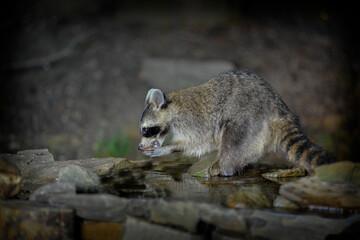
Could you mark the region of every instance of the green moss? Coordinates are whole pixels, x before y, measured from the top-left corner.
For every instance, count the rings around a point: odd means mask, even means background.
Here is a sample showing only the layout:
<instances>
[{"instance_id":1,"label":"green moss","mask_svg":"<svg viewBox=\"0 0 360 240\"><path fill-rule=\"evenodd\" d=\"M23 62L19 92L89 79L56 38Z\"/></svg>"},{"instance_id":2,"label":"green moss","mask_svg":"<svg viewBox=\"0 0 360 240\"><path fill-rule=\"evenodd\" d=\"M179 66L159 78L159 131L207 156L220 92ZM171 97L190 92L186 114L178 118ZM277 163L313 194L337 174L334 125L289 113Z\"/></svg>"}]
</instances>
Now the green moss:
<instances>
[{"instance_id":1,"label":"green moss","mask_svg":"<svg viewBox=\"0 0 360 240\"><path fill-rule=\"evenodd\" d=\"M206 172L204 170L203 172L199 172L193 175L196 177L205 177L206 176Z\"/></svg>"},{"instance_id":2,"label":"green moss","mask_svg":"<svg viewBox=\"0 0 360 240\"><path fill-rule=\"evenodd\" d=\"M96 151L95 156L98 157L126 157L131 151L132 147L130 142L127 136L122 134L117 133L112 135L109 139L102 139L97 142L96 146Z\"/></svg>"},{"instance_id":3,"label":"green moss","mask_svg":"<svg viewBox=\"0 0 360 240\"><path fill-rule=\"evenodd\" d=\"M321 181L325 181L335 183L351 183L359 185L360 183L360 163L356 163L348 161L342 161L336 163L325 165L320 166L315 169L315 176L319 178Z\"/></svg>"}]
</instances>

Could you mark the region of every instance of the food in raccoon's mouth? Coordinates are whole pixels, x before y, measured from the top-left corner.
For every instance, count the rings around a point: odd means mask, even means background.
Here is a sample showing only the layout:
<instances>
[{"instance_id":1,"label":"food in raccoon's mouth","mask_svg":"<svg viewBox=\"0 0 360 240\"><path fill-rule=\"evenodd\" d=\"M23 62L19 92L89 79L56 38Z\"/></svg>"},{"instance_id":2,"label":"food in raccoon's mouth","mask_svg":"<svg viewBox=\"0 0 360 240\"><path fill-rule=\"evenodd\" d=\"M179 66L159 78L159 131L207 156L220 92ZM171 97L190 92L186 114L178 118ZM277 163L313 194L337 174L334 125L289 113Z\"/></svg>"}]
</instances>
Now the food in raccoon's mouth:
<instances>
[{"instance_id":1,"label":"food in raccoon's mouth","mask_svg":"<svg viewBox=\"0 0 360 240\"><path fill-rule=\"evenodd\" d=\"M154 146L150 146L141 148L142 151L153 148L160 147L160 143L157 141L155 141L153 145Z\"/></svg>"},{"instance_id":2,"label":"food in raccoon's mouth","mask_svg":"<svg viewBox=\"0 0 360 240\"><path fill-rule=\"evenodd\" d=\"M141 150L145 150L153 148L153 146L149 146L147 147L141 148Z\"/></svg>"}]
</instances>

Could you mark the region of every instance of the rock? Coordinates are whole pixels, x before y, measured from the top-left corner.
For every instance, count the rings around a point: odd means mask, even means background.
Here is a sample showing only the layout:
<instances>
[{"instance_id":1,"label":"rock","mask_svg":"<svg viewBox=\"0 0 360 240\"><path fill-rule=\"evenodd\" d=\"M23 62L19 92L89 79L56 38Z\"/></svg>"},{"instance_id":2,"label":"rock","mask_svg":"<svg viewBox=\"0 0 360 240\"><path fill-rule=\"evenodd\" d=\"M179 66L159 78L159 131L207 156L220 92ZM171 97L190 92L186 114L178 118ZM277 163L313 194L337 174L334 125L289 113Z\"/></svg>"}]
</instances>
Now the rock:
<instances>
[{"instance_id":1,"label":"rock","mask_svg":"<svg viewBox=\"0 0 360 240\"><path fill-rule=\"evenodd\" d=\"M46 148L45 150L30 150L22 151L17 154L2 154L1 156L6 160L14 164L19 168L23 181L22 189L25 191L33 191L45 184L54 183L59 174L59 170L69 165L76 165L81 166L95 173L100 176L110 175L110 174L119 172L122 169L130 167L133 165L125 158L98 158L77 160L55 161Z\"/></svg>"},{"instance_id":2,"label":"rock","mask_svg":"<svg viewBox=\"0 0 360 240\"><path fill-rule=\"evenodd\" d=\"M226 230L241 233L246 233L247 229L247 222L244 216L240 214L236 209L230 209L215 205L211 204L202 203L197 205L201 221L208 223L206 224L211 224L222 230Z\"/></svg>"},{"instance_id":3,"label":"rock","mask_svg":"<svg viewBox=\"0 0 360 240\"><path fill-rule=\"evenodd\" d=\"M199 211L201 222L215 226L219 233L225 233L229 232L233 236L243 236L244 239L289 239L289 235L293 240L310 239L325 239L328 235L336 236L343 233L348 227L360 222L360 215L354 215L347 218L333 219L315 215L307 215L274 212L269 210L247 209L242 209L238 210L221 207L215 205L201 203L203 204L197 204Z\"/></svg>"},{"instance_id":4,"label":"rock","mask_svg":"<svg viewBox=\"0 0 360 240\"><path fill-rule=\"evenodd\" d=\"M212 153L202 157L200 160L195 163L189 168L187 172L192 176L205 177L215 176L219 174L220 173L220 169L217 161L217 157L216 153Z\"/></svg>"},{"instance_id":5,"label":"rock","mask_svg":"<svg viewBox=\"0 0 360 240\"><path fill-rule=\"evenodd\" d=\"M293 209L297 209L301 208L295 203L282 196L277 196L274 201L273 204L274 207L279 208L285 208Z\"/></svg>"},{"instance_id":6,"label":"rock","mask_svg":"<svg viewBox=\"0 0 360 240\"><path fill-rule=\"evenodd\" d=\"M297 215L288 213L286 214L276 213L269 211L254 210L250 212L246 209L246 218L249 228L248 233L251 237L255 237L274 240L285 240L289 239L296 240L319 239L317 240L325 239L329 236L334 237L330 239L342 239L337 237L337 235L341 234L345 231L347 227L360 223L360 216L356 215L343 219L333 219L315 215ZM360 233L357 230L357 235Z\"/></svg>"},{"instance_id":7,"label":"rock","mask_svg":"<svg viewBox=\"0 0 360 240\"><path fill-rule=\"evenodd\" d=\"M141 218L150 219L151 211L149 205L151 204L152 200L146 199L130 199L128 202L127 206L126 211L127 214L132 216Z\"/></svg>"},{"instance_id":8,"label":"rock","mask_svg":"<svg viewBox=\"0 0 360 240\"><path fill-rule=\"evenodd\" d=\"M198 210L195 205L191 202L182 202L178 201L174 202L169 202L161 200L155 203L150 205L150 212L151 210L150 220L156 223L181 227L191 232L196 232L197 226L199 219L199 214Z\"/></svg>"},{"instance_id":9,"label":"rock","mask_svg":"<svg viewBox=\"0 0 360 240\"><path fill-rule=\"evenodd\" d=\"M231 208L268 208L272 206L271 202L266 195L262 192L260 188L256 186L252 186L254 187L242 187L241 190L233 194L228 195L226 201L226 205Z\"/></svg>"},{"instance_id":10,"label":"rock","mask_svg":"<svg viewBox=\"0 0 360 240\"><path fill-rule=\"evenodd\" d=\"M21 187L22 179L20 175L19 169L13 164L0 157L0 199L3 199L15 196L20 191Z\"/></svg>"},{"instance_id":11,"label":"rock","mask_svg":"<svg viewBox=\"0 0 360 240\"><path fill-rule=\"evenodd\" d=\"M58 183L48 184L41 187L35 190L30 196L30 201L35 201L44 203L48 203L50 198L56 196L60 196L64 194L76 194L76 187L74 183L70 183L67 182L63 183Z\"/></svg>"},{"instance_id":12,"label":"rock","mask_svg":"<svg viewBox=\"0 0 360 240\"><path fill-rule=\"evenodd\" d=\"M353 184L360 185L360 163L356 163L348 161L341 161L331 164L323 165L316 168L315 171L315 176L319 178L321 181L325 181L333 183L349 183Z\"/></svg>"},{"instance_id":13,"label":"rock","mask_svg":"<svg viewBox=\"0 0 360 240\"><path fill-rule=\"evenodd\" d=\"M333 183L322 181L316 177L305 177L300 179L300 180L281 185L280 190L280 194L292 201L303 206L309 207L310 206L324 206L337 208L354 209L360 209L360 189L358 186L351 184L347 184Z\"/></svg>"},{"instance_id":14,"label":"rock","mask_svg":"<svg viewBox=\"0 0 360 240\"><path fill-rule=\"evenodd\" d=\"M121 239L121 237L123 233L123 227L121 223L113 222L103 222L87 221L81 223L81 239L92 240L100 240L117 239Z\"/></svg>"},{"instance_id":15,"label":"rock","mask_svg":"<svg viewBox=\"0 0 360 240\"><path fill-rule=\"evenodd\" d=\"M171 228L155 224L150 223L139 219L128 216L126 221L124 233L122 240L146 239L149 240L169 239L174 240L199 240L203 237L194 235L184 232Z\"/></svg>"},{"instance_id":16,"label":"rock","mask_svg":"<svg viewBox=\"0 0 360 240\"><path fill-rule=\"evenodd\" d=\"M299 177L306 176L306 173L305 169L301 168L293 168L291 169L282 169L275 171L262 174L261 175L265 178L267 179L272 178L280 178L295 177Z\"/></svg>"},{"instance_id":17,"label":"rock","mask_svg":"<svg viewBox=\"0 0 360 240\"><path fill-rule=\"evenodd\" d=\"M213 176L215 177L207 178L200 178L199 181L201 184L213 186L220 185L228 185L247 184L255 184L262 183L267 180L260 177L241 177L237 176L225 177Z\"/></svg>"},{"instance_id":18,"label":"rock","mask_svg":"<svg viewBox=\"0 0 360 240\"><path fill-rule=\"evenodd\" d=\"M74 214L73 210L66 208L60 208L39 203L19 200L10 200L6 201L0 201L0 239L74 239Z\"/></svg>"},{"instance_id":19,"label":"rock","mask_svg":"<svg viewBox=\"0 0 360 240\"><path fill-rule=\"evenodd\" d=\"M155 88L159 88L164 91L167 92L185 88L191 86L207 81L222 72L234 69L234 65L230 62L222 60L207 60L185 59L157 58L145 58L141 68L140 77L150 83Z\"/></svg>"},{"instance_id":20,"label":"rock","mask_svg":"<svg viewBox=\"0 0 360 240\"><path fill-rule=\"evenodd\" d=\"M129 163L133 166L131 167L138 168L147 168L152 166L152 161L149 159L143 159L139 160L129 160Z\"/></svg>"},{"instance_id":21,"label":"rock","mask_svg":"<svg viewBox=\"0 0 360 240\"><path fill-rule=\"evenodd\" d=\"M222 232L220 233L215 230L211 233L211 239L220 240L239 240L239 239L241 240L250 239L250 238L242 236L234 236L233 232L232 235L232 236L223 235L225 234Z\"/></svg>"},{"instance_id":22,"label":"rock","mask_svg":"<svg viewBox=\"0 0 360 240\"><path fill-rule=\"evenodd\" d=\"M123 222L125 219L126 208L128 203L128 199L117 197L112 195L106 194L79 194L75 195L71 194L55 196L49 199L49 204L55 206L72 208L76 210L76 213L79 217L90 220L104 221Z\"/></svg>"},{"instance_id":23,"label":"rock","mask_svg":"<svg viewBox=\"0 0 360 240\"><path fill-rule=\"evenodd\" d=\"M1 154L0 156L6 160L14 164L20 169L21 173L23 169L28 167L30 165L38 163L49 163L54 162L54 160L53 155L47 150L49 149L35 149L31 150L26 150L17 152L17 154Z\"/></svg>"},{"instance_id":24,"label":"rock","mask_svg":"<svg viewBox=\"0 0 360 240\"><path fill-rule=\"evenodd\" d=\"M58 182L61 183L71 183L75 184L77 191L84 192L93 192L98 191L101 187L101 183L100 179L98 175L83 167L75 165L69 165L60 169L58 178Z\"/></svg>"},{"instance_id":25,"label":"rock","mask_svg":"<svg viewBox=\"0 0 360 240\"><path fill-rule=\"evenodd\" d=\"M281 185L282 184L288 183L294 181L298 180L302 177L292 177L276 178L278 177L274 178L268 177L269 178L264 178L262 179L266 179Z\"/></svg>"},{"instance_id":26,"label":"rock","mask_svg":"<svg viewBox=\"0 0 360 240\"><path fill-rule=\"evenodd\" d=\"M268 180L281 184L287 183L292 181L297 180L301 177L306 176L306 172L305 169L301 168L293 168L291 169L282 169L274 171L261 174L262 177Z\"/></svg>"},{"instance_id":27,"label":"rock","mask_svg":"<svg viewBox=\"0 0 360 240\"><path fill-rule=\"evenodd\" d=\"M27 150L19 151L18 150L17 155L24 156L24 158L30 159L32 163L36 162L41 163L52 162L54 161L54 157L53 156L49 151L48 149L34 149L32 150Z\"/></svg>"}]
</instances>

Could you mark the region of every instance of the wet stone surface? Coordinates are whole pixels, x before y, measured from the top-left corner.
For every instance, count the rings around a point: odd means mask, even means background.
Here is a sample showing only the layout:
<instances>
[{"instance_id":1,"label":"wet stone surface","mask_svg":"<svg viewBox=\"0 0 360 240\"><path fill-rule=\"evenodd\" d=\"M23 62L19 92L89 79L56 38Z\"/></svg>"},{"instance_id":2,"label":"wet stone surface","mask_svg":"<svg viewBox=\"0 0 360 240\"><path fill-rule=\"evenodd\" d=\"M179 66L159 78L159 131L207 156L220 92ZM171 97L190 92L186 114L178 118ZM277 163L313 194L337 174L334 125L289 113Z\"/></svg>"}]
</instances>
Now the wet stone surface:
<instances>
[{"instance_id":1,"label":"wet stone surface","mask_svg":"<svg viewBox=\"0 0 360 240\"><path fill-rule=\"evenodd\" d=\"M113 174L107 178L103 178L103 183L117 190L119 195L127 197L156 198L162 198L166 200L181 200L213 203L220 204L224 204L228 195L241 190L242 187L249 186L261 185L261 191L264 191L270 199L274 198L278 192L278 184L267 180L261 177L261 173L268 170L267 166L261 166L262 170L256 169L259 167L250 168L240 176L224 177L214 176L216 177L203 177L193 176L187 172L188 168L193 166L192 164L198 159L184 158L176 159L159 159L152 163L152 167L146 166L142 168L132 169L125 169L117 174Z\"/></svg>"},{"instance_id":2,"label":"wet stone surface","mask_svg":"<svg viewBox=\"0 0 360 240\"><path fill-rule=\"evenodd\" d=\"M27 184L34 180L41 184L30 194L30 201L8 200L0 202L0 229L3 234L2 238L11 239L22 237L34 236L38 239L58 238L95 239L109 238L126 239L288 239L290 233L293 239L326 239L330 237L337 239L354 235L358 237L360 220L359 209L359 185L357 185L357 171L358 165L344 162L320 168L314 176L293 178L287 176L300 172L280 164L261 163L248 166L240 175L229 177L202 177L192 174L188 170L198 160L175 155L171 158L148 159L140 160L114 159L75 160L58 162L52 160L32 163L43 167L40 176L29 159L15 155L6 157L19 168ZM285 173L286 177L277 179L287 179L285 183L270 181L262 176L267 173L274 174ZM101 186L101 191L83 191L77 186L79 178L87 186ZM30 228L23 227L28 223L35 224L35 230L43 231L45 235L39 235ZM37 154L34 149L29 156L35 156L47 152L42 150ZM48 172L45 168L58 170Z\"/></svg>"},{"instance_id":3,"label":"wet stone surface","mask_svg":"<svg viewBox=\"0 0 360 240\"><path fill-rule=\"evenodd\" d=\"M7 199L5 198L16 196L18 192L19 192L21 188L21 184L22 180L19 169L13 164L0 157L0 199Z\"/></svg>"},{"instance_id":4,"label":"wet stone surface","mask_svg":"<svg viewBox=\"0 0 360 240\"><path fill-rule=\"evenodd\" d=\"M18 200L12 200L4 201L0 201L0 239L74 239L74 211L69 208L63 208L51 206L42 203Z\"/></svg>"}]
</instances>

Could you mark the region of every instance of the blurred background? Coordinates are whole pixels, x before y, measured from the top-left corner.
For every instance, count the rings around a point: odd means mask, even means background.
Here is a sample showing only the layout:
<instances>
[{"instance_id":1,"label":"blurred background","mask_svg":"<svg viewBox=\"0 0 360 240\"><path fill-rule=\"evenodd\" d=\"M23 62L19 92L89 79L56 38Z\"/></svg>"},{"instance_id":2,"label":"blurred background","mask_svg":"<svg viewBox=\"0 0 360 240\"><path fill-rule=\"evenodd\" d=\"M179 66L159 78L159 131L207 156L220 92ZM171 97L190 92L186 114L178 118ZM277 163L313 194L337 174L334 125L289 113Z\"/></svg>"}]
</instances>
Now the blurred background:
<instances>
[{"instance_id":1,"label":"blurred background","mask_svg":"<svg viewBox=\"0 0 360 240\"><path fill-rule=\"evenodd\" d=\"M360 132L359 37L359 22L357 8L345 1L330 3L326 1L291 1L283 2L248 0L198 0L151 1L139 0L51 0L8 1L1 9L0 134L0 153L12 153L23 149L48 148L56 160L116 156L132 158L144 158L138 153L139 129L138 124L147 91L154 87L170 91L195 85L206 81L219 72L237 68L244 68L256 72L272 84L292 110L300 117L303 126L310 139L331 151L340 159L359 161L358 152Z\"/></svg>"}]
</instances>

